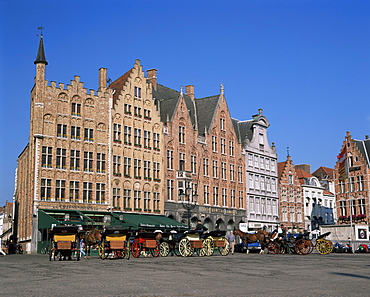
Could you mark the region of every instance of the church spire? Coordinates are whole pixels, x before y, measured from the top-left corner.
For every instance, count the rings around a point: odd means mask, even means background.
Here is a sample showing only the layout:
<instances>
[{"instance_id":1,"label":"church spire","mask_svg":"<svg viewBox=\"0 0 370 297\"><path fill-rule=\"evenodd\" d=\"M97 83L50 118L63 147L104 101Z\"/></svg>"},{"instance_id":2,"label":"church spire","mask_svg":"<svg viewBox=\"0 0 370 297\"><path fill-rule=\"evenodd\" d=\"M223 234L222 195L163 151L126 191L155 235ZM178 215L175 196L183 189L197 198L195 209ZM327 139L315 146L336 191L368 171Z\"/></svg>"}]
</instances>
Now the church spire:
<instances>
[{"instance_id":1,"label":"church spire","mask_svg":"<svg viewBox=\"0 0 370 297\"><path fill-rule=\"evenodd\" d=\"M43 37L42 32L41 30L40 39L37 55L36 60L35 59L34 64L39 64L39 63L43 64L48 65L48 62L46 60L44 48Z\"/></svg>"}]
</instances>

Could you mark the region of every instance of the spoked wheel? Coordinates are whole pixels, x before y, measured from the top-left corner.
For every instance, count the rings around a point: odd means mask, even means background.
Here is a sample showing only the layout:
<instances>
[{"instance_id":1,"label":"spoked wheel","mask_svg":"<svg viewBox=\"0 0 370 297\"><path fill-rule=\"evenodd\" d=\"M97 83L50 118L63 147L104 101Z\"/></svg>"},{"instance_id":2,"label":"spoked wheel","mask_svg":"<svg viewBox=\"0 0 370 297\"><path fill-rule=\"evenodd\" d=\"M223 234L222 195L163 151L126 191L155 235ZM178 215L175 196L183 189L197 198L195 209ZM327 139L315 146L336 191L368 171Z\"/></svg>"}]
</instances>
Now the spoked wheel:
<instances>
[{"instance_id":1,"label":"spoked wheel","mask_svg":"<svg viewBox=\"0 0 370 297\"><path fill-rule=\"evenodd\" d=\"M104 238L100 243L98 247L98 249L99 257L103 260L107 258L106 247L106 242Z\"/></svg>"},{"instance_id":2,"label":"spoked wheel","mask_svg":"<svg viewBox=\"0 0 370 297\"><path fill-rule=\"evenodd\" d=\"M51 238L50 240L49 251L49 261L55 260L56 251L54 246L54 242Z\"/></svg>"},{"instance_id":3,"label":"spoked wheel","mask_svg":"<svg viewBox=\"0 0 370 297\"><path fill-rule=\"evenodd\" d=\"M182 238L184 239L181 239L178 246L178 250L181 256L185 257L190 256L191 256L194 251L193 252L190 241L186 238Z\"/></svg>"},{"instance_id":4,"label":"spoked wheel","mask_svg":"<svg viewBox=\"0 0 370 297\"><path fill-rule=\"evenodd\" d=\"M159 248L159 252L162 257L167 257L170 251L170 247L168 243L166 242L161 242Z\"/></svg>"},{"instance_id":5,"label":"spoked wheel","mask_svg":"<svg viewBox=\"0 0 370 297\"><path fill-rule=\"evenodd\" d=\"M281 252L281 248L280 244L274 241L272 241L268 243L267 248L269 253L272 254L280 254Z\"/></svg>"},{"instance_id":6,"label":"spoked wheel","mask_svg":"<svg viewBox=\"0 0 370 297\"><path fill-rule=\"evenodd\" d=\"M220 239L223 241L223 245L222 247L218 247L218 249L221 255L223 256L227 256L230 252L230 245L227 239L225 238Z\"/></svg>"},{"instance_id":7,"label":"spoked wheel","mask_svg":"<svg viewBox=\"0 0 370 297\"><path fill-rule=\"evenodd\" d=\"M313 245L311 240L309 240L301 239L296 242L294 246L294 251L298 254L303 255L310 254L313 250Z\"/></svg>"},{"instance_id":8,"label":"spoked wheel","mask_svg":"<svg viewBox=\"0 0 370 297\"><path fill-rule=\"evenodd\" d=\"M203 248L205 256L212 256L214 252L214 244L212 239L210 238L208 238L203 241Z\"/></svg>"},{"instance_id":9,"label":"spoked wheel","mask_svg":"<svg viewBox=\"0 0 370 297\"><path fill-rule=\"evenodd\" d=\"M140 246L139 242L136 241L135 240L131 246L131 252L133 257L138 258L140 255Z\"/></svg>"},{"instance_id":10,"label":"spoked wheel","mask_svg":"<svg viewBox=\"0 0 370 297\"><path fill-rule=\"evenodd\" d=\"M160 242L159 244L158 240L155 248L151 248L150 251L153 257L158 257L160 254Z\"/></svg>"},{"instance_id":11,"label":"spoked wheel","mask_svg":"<svg viewBox=\"0 0 370 297\"><path fill-rule=\"evenodd\" d=\"M316 242L315 248L318 253L323 254L328 254L332 252L334 247L333 243L329 240L322 239L318 239Z\"/></svg>"}]
</instances>

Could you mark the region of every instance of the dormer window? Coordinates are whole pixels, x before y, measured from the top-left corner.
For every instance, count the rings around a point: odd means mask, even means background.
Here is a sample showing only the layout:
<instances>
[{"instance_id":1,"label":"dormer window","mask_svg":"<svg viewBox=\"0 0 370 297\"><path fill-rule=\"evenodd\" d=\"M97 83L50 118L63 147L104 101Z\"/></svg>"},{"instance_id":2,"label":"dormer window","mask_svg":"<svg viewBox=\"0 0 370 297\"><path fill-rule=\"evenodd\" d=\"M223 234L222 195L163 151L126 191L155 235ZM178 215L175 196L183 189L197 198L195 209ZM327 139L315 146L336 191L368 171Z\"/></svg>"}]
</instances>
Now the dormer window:
<instances>
[{"instance_id":1,"label":"dormer window","mask_svg":"<svg viewBox=\"0 0 370 297\"><path fill-rule=\"evenodd\" d=\"M137 98L141 98L141 88L137 87L134 87L134 97Z\"/></svg>"}]
</instances>

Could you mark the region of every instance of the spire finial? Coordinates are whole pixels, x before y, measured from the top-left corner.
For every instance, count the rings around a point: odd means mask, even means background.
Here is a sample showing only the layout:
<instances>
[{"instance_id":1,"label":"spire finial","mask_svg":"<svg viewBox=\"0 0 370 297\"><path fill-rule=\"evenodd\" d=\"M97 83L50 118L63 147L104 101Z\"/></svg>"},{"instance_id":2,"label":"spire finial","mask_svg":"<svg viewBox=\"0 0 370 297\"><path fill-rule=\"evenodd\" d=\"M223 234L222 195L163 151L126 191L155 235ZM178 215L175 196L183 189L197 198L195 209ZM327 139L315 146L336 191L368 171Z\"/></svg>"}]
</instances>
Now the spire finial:
<instances>
[{"instance_id":1,"label":"spire finial","mask_svg":"<svg viewBox=\"0 0 370 297\"><path fill-rule=\"evenodd\" d=\"M222 95L224 95L224 86L221 82L220 86L220 90Z\"/></svg>"},{"instance_id":2,"label":"spire finial","mask_svg":"<svg viewBox=\"0 0 370 297\"><path fill-rule=\"evenodd\" d=\"M46 60L44 48L43 39L43 31L41 31L45 28L41 27L38 27L38 28L40 31L40 35L36 34L39 36L40 36L40 40L38 50L36 59L34 62L34 64L43 64L48 65L48 63Z\"/></svg>"},{"instance_id":3,"label":"spire finial","mask_svg":"<svg viewBox=\"0 0 370 297\"><path fill-rule=\"evenodd\" d=\"M183 88L184 87L180 86L180 94L183 95Z\"/></svg>"},{"instance_id":4,"label":"spire finial","mask_svg":"<svg viewBox=\"0 0 370 297\"><path fill-rule=\"evenodd\" d=\"M289 147L287 147L287 157L290 157L289 151Z\"/></svg>"}]
</instances>

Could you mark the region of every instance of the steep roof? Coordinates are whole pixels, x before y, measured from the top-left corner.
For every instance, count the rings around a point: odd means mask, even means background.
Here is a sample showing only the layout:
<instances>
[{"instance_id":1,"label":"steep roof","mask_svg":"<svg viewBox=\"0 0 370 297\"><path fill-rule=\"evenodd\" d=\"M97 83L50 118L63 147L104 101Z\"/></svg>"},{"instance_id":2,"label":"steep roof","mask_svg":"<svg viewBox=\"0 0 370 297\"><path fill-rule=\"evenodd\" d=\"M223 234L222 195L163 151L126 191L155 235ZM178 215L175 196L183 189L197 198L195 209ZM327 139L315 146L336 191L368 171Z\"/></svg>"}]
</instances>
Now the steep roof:
<instances>
[{"instance_id":1,"label":"steep roof","mask_svg":"<svg viewBox=\"0 0 370 297\"><path fill-rule=\"evenodd\" d=\"M305 184L305 179L312 177L314 176L312 175L311 174L307 172L302 169L298 168L297 170L297 168L295 169L300 183L303 184Z\"/></svg>"},{"instance_id":2,"label":"steep roof","mask_svg":"<svg viewBox=\"0 0 370 297\"><path fill-rule=\"evenodd\" d=\"M280 178L284 169L286 166L287 161L283 161L285 162L279 162L278 165L278 178Z\"/></svg>"},{"instance_id":3,"label":"steep roof","mask_svg":"<svg viewBox=\"0 0 370 297\"><path fill-rule=\"evenodd\" d=\"M364 158L368 166L370 166L370 139L366 139L364 140L354 140L354 141L358 148L360 152Z\"/></svg>"},{"instance_id":4,"label":"steep roof","mask_svg":"<svg viewBox=\"0 0 370 297\"><path fill-rule=\"evenodd\" d=\"M329 176L328 177L329 179L333 179L334 177L334 169L322 166L317 169L317 170L312 173L312 175L316 176L320 174L320 173L324 173L323 175Z\"/></svg>"},{"instance_id":5,"label":"steep roof","mask_svg":"<svg viewBox=\"0 0 370 297\"><path fill-rule=\"evenodd\" d=\"M212 123L219 100L220 95L214 95L216 96L204 97L206 98L197 99L195 100L195 104L197 112L198 128L198 135L204 135L205 131L209 132L209 129Z\"/></svg>"},{"instance_id":6,"label":"steep roof","mask_svg":"<svg viewBox=\"0 0 370 297\"><path fill-rule=\"evenodd\" d=\"M108 87L116 91L113 95L113 99L114 103L115 104L118 99L120 92L127 81L132 71L132 69L131 69L114 81Z\"/></svg>"},{"instance_id":7,"label":"steep roof","mask_svg":"<svg viewBox=\"0 0 370 297\"><path fill-rule=\"evenodd\" d=\"M46 60L44 48L43 37L41 34L40 38L38 50L36 60L35 59L34 64L39 64L39 63L43 64L48 65L48 62Z\"/></svg>"}]
</instances>

